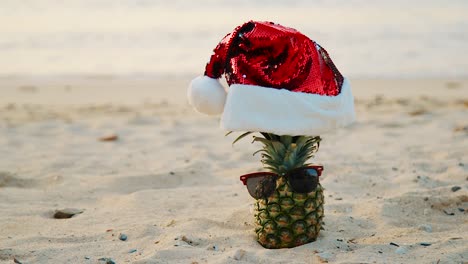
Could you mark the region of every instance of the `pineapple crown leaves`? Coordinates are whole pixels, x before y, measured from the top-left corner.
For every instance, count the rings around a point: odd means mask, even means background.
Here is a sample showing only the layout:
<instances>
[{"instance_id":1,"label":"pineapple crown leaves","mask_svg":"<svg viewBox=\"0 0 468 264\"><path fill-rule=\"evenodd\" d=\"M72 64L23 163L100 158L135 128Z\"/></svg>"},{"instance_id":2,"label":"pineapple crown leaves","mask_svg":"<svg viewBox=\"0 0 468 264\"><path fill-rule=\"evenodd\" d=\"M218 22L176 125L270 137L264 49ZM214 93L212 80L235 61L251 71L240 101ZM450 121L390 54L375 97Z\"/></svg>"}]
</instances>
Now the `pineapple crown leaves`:
<instances>
[{"instance_id":1,"label":"pineapple crown leaves","mask_svg":"<svg viewBox=\"0 0 468 264\"><path fill-rule=\"evenodd\" d=\"M259 132L264 137L258 136L254 136L252 142L259 142L263 144L263 148L252 154L262 153L262 158L261 160L265 168L279 175L283 175L289 171L296 168L309 165L310 164L306 164L307 160L313 157L315 152L318 150L321 139L319 136L312 137L306 136L280 136L269 133ZM236 138L233 142L233 144L250 134L255 132L245 132ZM228 132L226 136L232 133L233 132Z\"/></svg>"}]
</instances>

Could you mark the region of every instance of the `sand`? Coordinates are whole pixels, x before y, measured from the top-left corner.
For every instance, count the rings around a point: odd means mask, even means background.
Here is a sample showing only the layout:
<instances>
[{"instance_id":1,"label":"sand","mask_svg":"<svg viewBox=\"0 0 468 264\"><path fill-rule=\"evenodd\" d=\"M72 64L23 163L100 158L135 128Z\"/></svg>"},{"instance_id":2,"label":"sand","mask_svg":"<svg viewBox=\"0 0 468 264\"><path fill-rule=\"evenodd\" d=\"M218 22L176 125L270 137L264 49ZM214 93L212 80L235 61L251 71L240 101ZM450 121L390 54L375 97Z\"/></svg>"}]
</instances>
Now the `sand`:
<instances>
[{"instance_id":1,"label":"sand","mask_svg":"<svg viewBox=\"0 0 468 264\"><path fill-rule=\"evenodd\" d=\"M252 208L253 201L237 176L260 169L259 157L251 154L259 147L246 140L230 145L235 136L226 136L218 127L218 118L195 113L186 103L185 94L188 77L173 78L96 76L26 77L11 76L0 78L0 263L68 263L100 263L99 258L110 258L117 263L455 263L468 263L468 180L468 80L352 80L358 120L354 125L325 135L314 161L325 166L322 183L325 188L325 226L316 242L292 249L266 250L255 241ZM64 208L84 209L83 213L68 219L53 219L54 210ZM127 236L126 242L119 239L120 233ZM98 140L110 136L107 141Z\"/></svg>"}]
</instances>

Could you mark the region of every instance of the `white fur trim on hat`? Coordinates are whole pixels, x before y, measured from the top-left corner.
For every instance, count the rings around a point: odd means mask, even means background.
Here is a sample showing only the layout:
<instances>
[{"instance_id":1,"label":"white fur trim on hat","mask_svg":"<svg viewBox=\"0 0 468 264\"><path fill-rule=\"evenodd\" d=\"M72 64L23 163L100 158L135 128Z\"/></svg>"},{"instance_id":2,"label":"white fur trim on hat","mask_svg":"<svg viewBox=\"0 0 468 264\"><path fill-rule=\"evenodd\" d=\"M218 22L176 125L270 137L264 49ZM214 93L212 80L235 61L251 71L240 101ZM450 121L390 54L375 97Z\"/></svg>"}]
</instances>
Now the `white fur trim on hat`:
<instances>
[{"instance_id":1,"label":"white fur trim on hat","mask_svg":"<svg viewBox=\"0 0 468 264\"><path fill-rule=\"evenodd\" d=\"M279 135L294 135L316 136L328 131L350 124L355 120L354 102L349 81L345 79L342 86L341 93L336 96L328 96L298 92L294 92L284 89L276 89L252 85L233 84L229 88L226 102L221 122L221 127L226 130L231 131L242 131L265 132L273 133Z\"/></svg>"},{"instance_id":2,"label":"white fur trim on hat","mask_svg":"<svg viewBox=\"0 0 468 264\"><path fill-rule=\"evenodd\" d=\"M191 81L187 94L189 103L195 108L198 112L210 115L220 115L223 111L226 98L226 93L223 86L221 84L217 79L214 79L207 76L199 76Z\"/></svg>"}]
</instances>

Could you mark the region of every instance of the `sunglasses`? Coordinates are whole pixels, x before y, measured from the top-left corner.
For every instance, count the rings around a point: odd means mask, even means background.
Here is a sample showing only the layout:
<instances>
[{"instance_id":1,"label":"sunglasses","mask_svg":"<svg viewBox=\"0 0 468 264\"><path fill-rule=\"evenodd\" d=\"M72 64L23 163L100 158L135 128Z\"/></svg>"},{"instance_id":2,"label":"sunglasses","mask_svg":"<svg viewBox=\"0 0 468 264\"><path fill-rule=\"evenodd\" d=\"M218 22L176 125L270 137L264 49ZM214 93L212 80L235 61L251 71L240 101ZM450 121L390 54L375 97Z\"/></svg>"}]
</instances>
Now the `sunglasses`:
<instances>
[{"instance_id":1,"label":"sunglasses","mask_svg":"<svg viewBox=\"0 0 468 264\"><path fill-rule=\"evenodd\" d=\"M257 172L240 176L240 180L246 185L249 193L254 199L266 199L272 195L276 188L276 181L279 175L271 172ZM303 167L292 170L285 175L289 182L289 184L293 191L297 193L309 193L315 190L318 184L321 174L323 170L323 166L306 166L308 167Z\"/></svg>"}]
</instances>

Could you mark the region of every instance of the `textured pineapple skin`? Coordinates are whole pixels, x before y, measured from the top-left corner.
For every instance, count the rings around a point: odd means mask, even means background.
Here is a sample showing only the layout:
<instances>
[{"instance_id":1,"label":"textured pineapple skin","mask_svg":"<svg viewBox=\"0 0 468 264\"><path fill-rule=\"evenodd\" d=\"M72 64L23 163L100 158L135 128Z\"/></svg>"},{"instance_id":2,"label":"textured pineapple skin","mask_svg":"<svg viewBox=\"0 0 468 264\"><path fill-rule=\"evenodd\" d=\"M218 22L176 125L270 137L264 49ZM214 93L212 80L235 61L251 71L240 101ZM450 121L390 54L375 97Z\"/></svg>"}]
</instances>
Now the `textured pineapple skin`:
<instances>
[{"instance_id":1,"label":"textured pineapple skin","mask_svg":"<svg viewBox=\"0 0 468 264\"><path fill-rule=\"evenodd\" d=\"M288 248L299 246L316 240L319 234L324 213L324 198L322 185L318 184L316 190L307 194L294 193L284 177L277 178L277 187L274 193L267 199L257 199L255 206L255 216L257 240L263 247L271 249Z\"/></svg>"}]
</instances>

